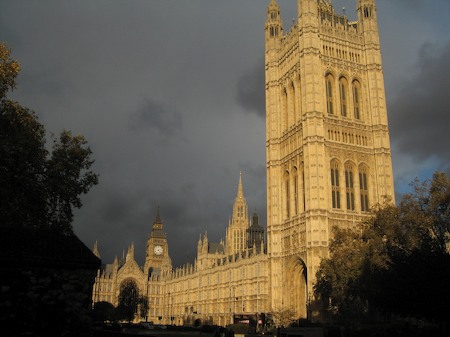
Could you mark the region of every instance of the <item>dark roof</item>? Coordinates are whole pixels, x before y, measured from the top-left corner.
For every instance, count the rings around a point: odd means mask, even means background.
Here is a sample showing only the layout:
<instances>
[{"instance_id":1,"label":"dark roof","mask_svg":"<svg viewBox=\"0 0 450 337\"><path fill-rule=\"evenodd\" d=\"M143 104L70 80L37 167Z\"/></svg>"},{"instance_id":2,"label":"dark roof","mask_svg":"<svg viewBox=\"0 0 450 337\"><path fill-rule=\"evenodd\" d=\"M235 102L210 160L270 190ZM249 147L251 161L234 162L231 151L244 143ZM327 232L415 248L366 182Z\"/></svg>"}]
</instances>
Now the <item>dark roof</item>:
<instances>
[{"instance_id":1,"label":"dark roof","mask_svg":"<svg viewBox=\"0 0 450 337\"><path fill-rule=\"evenodd\" d=\"M208 253L224 253L224 248L222 244L213 242L210 242L209 245L208 249Z\"/></svg>"},{"instance_id":2,"label":"dark roof","mask_svg":"<svg viewBox=\"0 0 450 337\"><path fill-rule=\"evenodd\" d=\"M0 262L2 266L15 267L51 268L66 269L98 269L101 264L101 260L93 254L89 248L74 235L64 235L55 231L23 228L9 228L0 228Z\"/></svg>"}]
</instances>

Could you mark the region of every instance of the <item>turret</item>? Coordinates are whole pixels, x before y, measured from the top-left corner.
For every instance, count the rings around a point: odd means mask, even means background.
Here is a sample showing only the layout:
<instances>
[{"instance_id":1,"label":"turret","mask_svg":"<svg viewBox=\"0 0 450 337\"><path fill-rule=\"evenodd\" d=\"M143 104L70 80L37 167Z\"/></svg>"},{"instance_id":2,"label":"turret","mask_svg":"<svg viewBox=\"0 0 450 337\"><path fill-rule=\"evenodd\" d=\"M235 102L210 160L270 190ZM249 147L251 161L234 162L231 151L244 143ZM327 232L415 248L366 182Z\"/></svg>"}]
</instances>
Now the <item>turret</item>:
<instances>
[{"instance_id":1,"label":"turret","mask_svg":"<svg viewBox=\"0 0 450 337\"><path fill-rule=\"evenodd\" d=\"M376 7L375 0L357 0L357 11L358 15L359 29L363 34L366 45L375 44L379 50L379 37L377 19L377 11Z\"/></svg>"},{"instance_id":2,"label":"turret","mask_svg":"<svg viewBox=\"0 0 450 337\"><path fill-rule=\"evenodd\" d=\"M282 36L282 22L280 12L280 8L276 0L271 0L269 5L267 9L267 16L265 24L266 49L266 52L268 46L272 47L279 48L279 42Z\"/></svg>"},{"instance_id":3,"label":"turret","mask_svg":"<svg viewBox=\"0 0 450 337\"><path fill-rule=\"evenodd\" d=\"M319 24L318 11L318 0L298 0L297 4L298 8L298 15L299 27L305 29L305 32L308 32L310 27L317 28ZM320 0L323 1L325 0Z\"/></svg>"}]
</instances>

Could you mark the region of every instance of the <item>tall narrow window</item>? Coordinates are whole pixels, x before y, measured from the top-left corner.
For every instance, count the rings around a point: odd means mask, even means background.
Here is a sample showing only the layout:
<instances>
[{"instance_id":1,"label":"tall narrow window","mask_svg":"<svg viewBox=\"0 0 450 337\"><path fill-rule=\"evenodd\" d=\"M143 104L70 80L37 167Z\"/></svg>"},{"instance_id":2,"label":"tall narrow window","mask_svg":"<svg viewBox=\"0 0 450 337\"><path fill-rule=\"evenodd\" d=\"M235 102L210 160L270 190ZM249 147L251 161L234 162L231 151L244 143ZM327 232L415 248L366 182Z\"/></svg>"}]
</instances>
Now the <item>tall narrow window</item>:
<instances>
[{"instance_id":1,"label":"tall narrow window","mask_svg":"<svg viewBox=\"0 0 450 337\"><path fill-rule=\"evenodd\" d=\"M347 116L347 112L348 102L347 98L348 96L348 87L347 82L345 78L341 78L339 81L340 102L340 105L341 115L345 117Z\"/></svg>"},{"instance_id":2,"label":"tall narrow window","mask_svg":"<svg viewBox=\"0 0 450 337\"><path fill-rule=\"evenodd\" d=\"M333 76L329 74L326 78L326 84L327 106L327 110L328 114L334 114L333 101L333 97L334 97L333 93L334 89L334 85L333 84L334 80Z\"/></svg>"},{"instance_id":3,"label":"tall narrow window","mask_svg":"<svg viewBox=\"0 0 450 337\"><path fill-rule=\"evenodd\" d=\"M296 123L301 119L302 111L302 94L300 84L301 83L300 76L297 80L296 93L295 97L296 101Z\"/></svg>"},{"instance_id":4,"label":"tall narrow window","mask_svg":"<svg viewBox=\"0 0 450 337\"><path fill-rule=\"evenodd\" d=\"M286 181L286 213L288 219L290 216L290 183L288 178Z\"/></svg>"},{"instance_id":5,"label":"tall narrow window","mask_svg":"<svg viewBox=\"0 0 450 337\"><path fill-rule=\"evenodd\" d=\"M289 172L286 172L285 177L285 200L286 202L285 207L286 213L285 211L286 217L286 218L290 218L290 179Z\"/></svg>"},{"instance_id":6,"label":"tall narrow window","mask_svg":"<svg viewBox=\"0 0 450 337\"><path fill-rule=\"evenodd\" d=\"M352 88L353 94L353 98L354 118L356 119L361 119L361 89L360 85L358 81L353 81Z\"/></svg>"},{"instance_id":7,"label":"tall narrow window","mask_svg":"<svg viewBox=\"0 0 450 337\"><path fill-rule=\"evenodd\" d=\"M361 211L364 212L368 212L369 210L369 199L368 195L369 193L368 188L367 169L364 167L360 167L359 174L360 191L361 207Z\"/></svg>"},{"instance_id":8,"label":"tall narrow window","mask_svg":"<svg viewBox=\"0 0 450 337\"><path fill-rule=\"evenodd\" d=\"M289 87L288 100L288 127L290 127L295 124L296 120L295 101L295 89L294 84L292 81Z\"/></svg>"},{"instance_id":9,"label":"tall narrow window","mask_svg":"<svg viewBox=\"0 0 450 337\"><path fill-rule=\"evenodd\" d=\"M288 94L286 88L283 89L282 102L282 111L283 115L282 120L282 131L283 131L287 130L288 126Z\"/></svg>"},{"instance_id":10,"label":"tall narrow window","mask_svg":"<svg viewBox=\"0 0 450 337\"><path fill-rule=\"evenodd\" d=\"M305 182L305 178L304 167L302 164L302 190L303 196L302 194L303 200L303 211L306 211L306 199Z\"/></svg>"},{"instance_id":11,"label":"tall narrow window","mask_svg":"<svg viewBox=\"0 0 450 337\"><path fill-rule=\"evenodd\" d=\"M347 209L350 210L355 210L354 186L353 166L351 164L347 164L345 168L345 177L346 191L346 195Z\"/></svg>"},{"instance_id":12,"label":"tall narrow window","mask_svg":"<svg viewBox=\"0 0 450 337\"><path fill-rule=\"evenodd\" d=\"M298 215L298 173L296 168L295 167L294 178L294 198L294 215Z\"/></svg>"},{"instance_id":13,"label":"tall narrow window","mask_svg":"<svg viewBox=\"0 0 450 337\"><path fill-rule=\"evenodd\" d=\"M340 194L339 187L340 189L339 182L339 167L337 162L332 162L331 167L331 177L332 207L337 209L341 208L340 203Z\"/></svg>"}]
</instances>

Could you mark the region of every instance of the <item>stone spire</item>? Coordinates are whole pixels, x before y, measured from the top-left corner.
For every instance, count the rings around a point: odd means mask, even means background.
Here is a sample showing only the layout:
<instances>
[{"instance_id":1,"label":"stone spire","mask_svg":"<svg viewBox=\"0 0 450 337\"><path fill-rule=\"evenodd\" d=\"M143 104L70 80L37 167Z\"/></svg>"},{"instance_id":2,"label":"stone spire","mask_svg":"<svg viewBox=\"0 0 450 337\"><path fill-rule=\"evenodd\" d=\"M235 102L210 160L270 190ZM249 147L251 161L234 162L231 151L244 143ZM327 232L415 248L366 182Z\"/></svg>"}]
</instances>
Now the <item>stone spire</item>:
<instances>
[{"instance_id":1,"label":"stone spire","mask_svg":"<svg viewBox=\"0 0 450 337\"><path fill-rule=\"evenodd\" d=\"M244 199L243 187L242 180L242 172L240 172L240 174L238 186L237 199L240 200Z\"/></svg>"},{"instance_id":2,"label":"stone spire","mask_svg":"<svg viewBox=\"0 0 450 337\"><path fill-rule=\"evenodd\" d=\"M227 229L226 240L226 250L227 254L235 254L242 251L246 248L247 238L247 228L249 227L248 214L248 209L246 200L244 196L242 178L242 172L240 172L237 194L233 207L233 211L231 220Z\"/></svg>"},{"instance_id":3,"label":"stone spire","mask_svg":"<svg viewBox=\"0 0 450 337\"><path fill-rule=\"evenodd\" d=\"M160 207L158 203L157 210L157 215L156 215L154 223L156 223L161 224L162 222L160 215Z\"/></svg>"}]
</instances>

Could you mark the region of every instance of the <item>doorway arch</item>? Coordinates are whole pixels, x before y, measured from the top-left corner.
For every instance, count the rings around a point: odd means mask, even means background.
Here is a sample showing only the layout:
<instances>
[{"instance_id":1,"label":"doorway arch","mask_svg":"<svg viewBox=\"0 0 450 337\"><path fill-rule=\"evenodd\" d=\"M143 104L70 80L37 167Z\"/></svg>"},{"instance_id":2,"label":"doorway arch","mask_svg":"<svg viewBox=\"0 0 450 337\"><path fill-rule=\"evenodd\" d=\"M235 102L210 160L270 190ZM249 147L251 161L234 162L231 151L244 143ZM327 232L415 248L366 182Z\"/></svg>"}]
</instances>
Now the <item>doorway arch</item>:
<instances>
[{"instance_id":1,"label":"doorway arch","mask_svg":"<svg viewBox=\"0 0 450 337\"><path fill-rule=\"evenodd\" d=\"M294 311L296 318L307 318L307 304L308 299L307 292L307 266L303 259L299 256L293 256L288 259L285 270L284 297L284 305L285 309L291 309Z\"/></svg>"}]
</instances>

